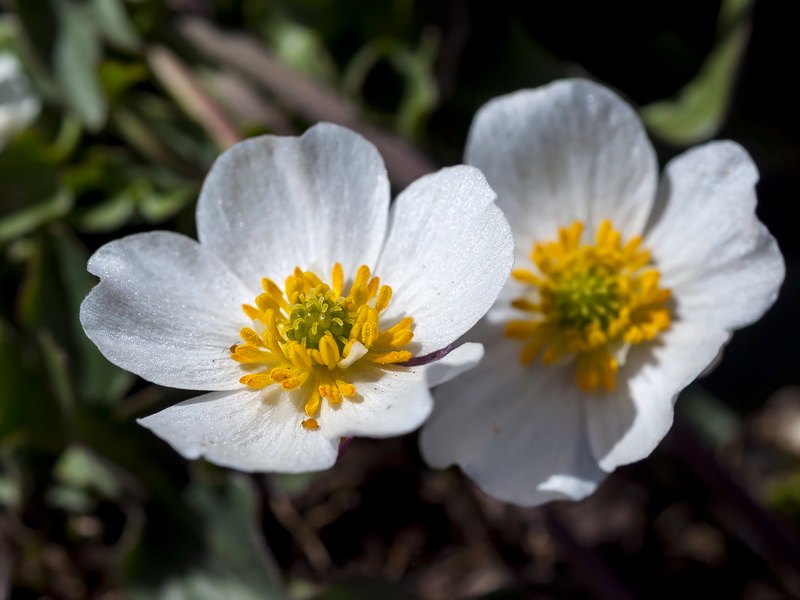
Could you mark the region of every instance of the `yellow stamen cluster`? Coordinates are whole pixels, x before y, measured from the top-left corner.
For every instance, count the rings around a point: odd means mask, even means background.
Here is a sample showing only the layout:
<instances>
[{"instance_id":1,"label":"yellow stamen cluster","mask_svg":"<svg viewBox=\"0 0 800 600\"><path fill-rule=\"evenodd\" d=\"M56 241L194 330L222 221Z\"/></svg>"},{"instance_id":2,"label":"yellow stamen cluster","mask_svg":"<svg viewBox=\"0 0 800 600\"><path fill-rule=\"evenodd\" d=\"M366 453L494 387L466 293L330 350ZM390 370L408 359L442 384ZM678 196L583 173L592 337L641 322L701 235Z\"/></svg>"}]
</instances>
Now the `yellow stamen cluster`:
<instances>
[{"instance_id":1,"label":"yellow stamen cluster","mask_svg":"<svg viewBox=\"0 0 800 600\"><path fill-rule=\"evenodd\" d=\"M532 319L509 321L504 332L508 337L526 342L521 353L521 361L526 364L540 356L544 364L553 364L572 356L576 358L577 381L581 390L588 391L602 387L611 390L615 388L619 359L630 345L653 339L670 325L670 313L666 304L671 296L670 291L659 287L660 272L649 266L649 252L641 249L642 237L635 237L623 245L620 233L614 229L610 221L606 220L599 225L594 245L581 245L583 224L575 221L569 228L560 228L558 241L536 244L530 257L539 272L520 269L512 271L513 278L531 286L524 296L513 301L511 306L532 314Z\"/></svg>"},{"instance_id":2,"label":"yellow stamen cluster","mask_svg":"<svg viewBox=\"0 0 800 600\"><path fill-rule=\"evenodd\" d=\"M286 280L283 290L270 279L261 279L264 292L254 299L256 306L243 305L244 313L254 321L254 328L246 327L239 332L244 343L230 347L231 358L251 371L240 379L240 383L256 389L277 384L287 391L305 387L309 393L303 409L308 417L302 424L307 429L318 429L316 418L323 397L332 403L340 403L344 397L356 396L356 387L345 379L345 371L361 360L383 365L405 362L412 357L409 351L400 349L411 341L413 320L409 316L382 332L380 328L380 316L391 300L392 288L381 284L378 277L372 277L367 265L359 268L347 296L343 296L344 276L342 266L338 263L332 268L331 285L325 284L315 273L297 268Z\"/></svg>"}]
</instances>

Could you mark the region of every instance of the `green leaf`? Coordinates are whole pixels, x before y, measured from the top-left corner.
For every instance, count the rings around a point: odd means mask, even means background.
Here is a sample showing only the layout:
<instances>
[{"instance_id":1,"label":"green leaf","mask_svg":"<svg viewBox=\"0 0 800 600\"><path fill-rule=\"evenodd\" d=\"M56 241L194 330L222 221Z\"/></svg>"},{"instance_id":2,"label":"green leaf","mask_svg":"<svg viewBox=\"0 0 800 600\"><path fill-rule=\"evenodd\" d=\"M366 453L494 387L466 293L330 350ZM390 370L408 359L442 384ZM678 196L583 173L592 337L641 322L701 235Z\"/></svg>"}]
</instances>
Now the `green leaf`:
<instances>
[{"instance_id":1,"label":"green leaf","mask_svg":"<svg viewBox=\"0 0 800 600\"><path fill-rule=\"evenodd\" d=\"M101 57L102 48L96 27L91 15L84 4L68 0L53 0L58 17L58 30L55 41L52 69L53 76L64 92L66 101L79 116L88 128L95 131L100 129L105 123L108 107L99 79L97 70Z\"/></svg>"},{"instance_id":2,"label":"green leaf","mask_svg":"<svg viewBox=\"0 0 800 600\"><path fill-rule=\"evenodd\" d=\"M59 403L62 422L71 430L72 420L75 404L74 392L70 375L68 369L68 361L66 352L56 342L50 332L42 331L38 337L40 348L44 357L45 372L55 397Z\"/></svg>"},{"instance_id":3,"label":"green leaf","mask_svg":"<svg viewBox=\"0 0 800 600\"><path fill-rule=\"evenodd\" d=\"M82 213L77 220L76 226L80 231L94 233L103 233L115 231L127 223L135 211L135 204L136 198L130 189L126 189L102 202L91 207Z\"/></svg>"},{"instance_id":4,"label":"green leaf","mask_svg":"<svg viewBox=\"0 0 800 600\"><path fill-rule=\"evenodd\" d=\"M34 59L38 70L44 69L48 75L52 75L52 68L50 62L54 54L58 27L58 18L53 5L50 1L42 1L32 2L28 0L14 0L14 11L20 19L22 25L21 30L34 54Z\"/></svg>"},{"instance_id":5,"label":"green leaf","mask_svg":"<svg viewBox=\"0 0 800 600\"><path fill-rule=\"evenodd\" d=\"M33 131L29 130L13 139L0 155L0 180L2 184L3 201L0 210L0 244L30 233L45 223L65 216L72 207L72 197L61 185L58 169L59 157L56 147L49 144Z\"/></svg>"},{"instance_id":6,"label":"green leaf","mask_svg":"<svg viewBox=\"0 0 800 600\"><path fill-rule=\"evenodd\" d=\"M725 0L720 10L720 31L717 42L695 78L680 91L674 99L658 101L641 108L641 115L648 128L657 136L672 144L686 146L706 140L714 136L724 122L730 105L735 77L749 39L750 27L748 9L752 0Z\"/></svg>"},{"instance_id":7,"label":"green leaf","mask_svg":"<svg viewBox=\"0 0 800 600\"><path fill-rule=\"evenodd\" d=\"M115 473L97 457L85 448L73 445L65 450L54 467L54 474L56 481L70 488L90 491L110 499L116 498L122 493L122 486L118 480Z\"/></svg>"},{"instance_id":8,"label":"green leaf","mask_svg":"<svg viewBox=\"0 0 800 600\"><path fill-rule=\"evenodd\" d=\"M127 63L110 59L104 61L100 66L99 71L99 75L102 85L108 96L110 102L114 102L119 99L125 92L137 84L146 80L148 76L148 69L143 63Z\"/></svg>"},{"instance_id":9,"label":"green leaf","mask_svg":"<svg viewBox=\"0 0 800 600\"><path fill-rule=\"evenodd\" d=\"M156 511L170 511L168 521L174 520L176 531L181 527L186 509L179 496L181 483L186 480L186 462L169 447L140 425L129 415L123 413L120 406L111 406L100 404L81 406L75 417L77 436L83 444L104 461L124 471L131 476L121 480L129 489L145 490L148 497L153 503ZM185 399L178 391L152 386L156 392L177 396L178 401Z\"/></svg>"},{"instance_id":10,"label":"green leaf","mask_svg":"<svg viewBox=\"0 0 800 600\"><path fill-rule=\"evenodd\" d=\"M59 407L45 386L47 380L42 375L42 366L38 359L36 346L27 338L22 338L7 325L0 320L0 451L11 445L27 444L47 452L57 452L62 446L64 439L64 431Z\"/></svg>"},{"instance_id":11,"label":"green leaf","mask_svg":"<svg viewBox=\"0 0 800 600\"><path fill-rule=\"evenodd\" d=\"M21 506L23 495L22 486L18 478L0 471L0 507L6 507L17 508Z\"/></svg>"},{"instance_id":12,"label":"green leaf","mask_svg":"<svg viewBox=\"0 0 800 600\"><path fill-rule=\"evenodd\" d=\"M146 157L152 163L164 165L180 173L187 173L187 164L176 153L171 146L163 141L149 126L152 115L148 114L146 118L141 116L136 112L123 106L117 105L111 115L112 122L127 145ZM141 107L144 103L141 93L133 100L133 104Z\"/></svg>"},{"instance_id":13,"label":"green leaf","mask_svg":"<svg viewBox=\"0 0 800 600\"><path fill-rule=\"evenodd\" d=\"M51 154L54 160L59 163L69 157L75 149L82 137L83 129L79 120L70 114L63 115L59 131L56 138L53 142L50 147Z\"/></svg>"},{"instance_id":14,"label":"green leaf","mask_svg":"<svg viewBox=\"0 0 800 600\"><path fill-rule=\"evenodd\" d=\"M164 192L159 192L149 187L145 190L140 190L138 197L138 209L146 221L153 223L159 223L173 216L191 201L197 193L195 187L189 184L180 184L177 188Z\"/></svg>"},{"instance_id":15,"label":"green leaf","mask_svg":"<svg viewBox=\"0 0 800 600\"><path fill-rule=\"evenodd\" d=\"M141 47L141 39L129 19L123 4L120 0L91 0L95 20L100 30L107 39L125 49L134 51Z\"/></svg>"},{"instance_id":16,"label":"green leaf","mask_svg":"<svg viewBox=\"0 0 800 600\"><path fill-rule=\"evenodd\" d=\"M169 550L153 553L144 548L139 549L134 576L128 587L129 597L133 600L273 600L285 598L277 572L265 550L257 540L258 525L255 519L255 493L249 480L238 475L229 477L227 483L221 485L193 482L186 499L188 529L181 530L174 526L169 533Z\"/></svg>"},{"instance_id":17,"label":"green leaf","mask_svg":"<svg viewBox=\"0 0 800 600\"><path fill-rule=\"evenodd\" d=\"M416 50L404 50L396 53L390 58L398 71L403 74L405 81L404 92L400 102L398 113L398 131L408 137L415 137L424 129L425 121L434 109L438 101L439 93L434 72L439 44L438 36L432 31L423 32L419 46Z\"/></svg>"},{"instance_id":18,"label":"green leaf","mask_svg":"<svg viewBox=\"0 0 800 600\"><path fill-rule=\"evenodd\" d=\"M32 232L44 224L65 217L70 211L73 204L73 197L66 189L60 189L52 196L40 203L0 219L0 243L4 243Z\"/></svg>"},{"instance_id":19,"label":"green leaf","mask_svg":"<svg viewBox=\"0 0 800 600\"><path fill-rule=\"evenodd\" d=\"M45 497L46 503L49 507L68 512L77 513L88 513L94 510L96 506L96 502L89 493L84 490L72 488L61 485L54 485L45 492Z\"/></svg>"},{"instance_id":20,"label":"green leaf","mask_svg":"<svg viewBox=\"0 0 800 600\"><path fill-rule=\"evenodd\" d=\"M25 403L18 401L29 392L26 385L26 371L18 348L20 343L10 326L0 320L0 447L2 447L5 438L13 434L25 425L26 420L22 414Z\"/></svg>"},{"instance_id":21,"label":"green leaf","mask_svg":"<svg viewBox=\"0 0 800 600\"><path fill-rule=\"evenodd\" d=\"M439 44L437 35L429 32L422 35L418 48L412 49L402 42L391 38L376 38L365 44L350 62L343 78L343 88L351 95L359 97L368 75L379 63L382 59L386 59L393 68L403 79L403 92L396 109L397 129L407 137L413 137L423 130L425 120L437 104L439 96L434 70Z\"/></svg>"},{"instance_id":22,"label":"green leaf","mask_svg":"<svg viewBox=\"0 0 800 600\"><path fill-rule=\"evenodd\" d=\"M319 33L314 29L282 16L279 11L273 11L267 27L268 31L269 47L282 62L307 75L319 81L334 85L336 81L336 68L335 63Z\"/></svg>"},{"instance_id":23,"label":"green leaf","mask_svg":"<svg viewBox=\"0 0 800 600\"><path fill-rule=\"evenodd\" d=\"M35 334L49 370L51 389L66 407L78 401L92 403L113 403L119 400L132 383L133 376L110 363L87 337L79 321L80 305L97 280L86 271L88 253L65 227L53 226L35 247L28 261L27 270L18 300L19 321Z\"/></svg>"}]
</instances>

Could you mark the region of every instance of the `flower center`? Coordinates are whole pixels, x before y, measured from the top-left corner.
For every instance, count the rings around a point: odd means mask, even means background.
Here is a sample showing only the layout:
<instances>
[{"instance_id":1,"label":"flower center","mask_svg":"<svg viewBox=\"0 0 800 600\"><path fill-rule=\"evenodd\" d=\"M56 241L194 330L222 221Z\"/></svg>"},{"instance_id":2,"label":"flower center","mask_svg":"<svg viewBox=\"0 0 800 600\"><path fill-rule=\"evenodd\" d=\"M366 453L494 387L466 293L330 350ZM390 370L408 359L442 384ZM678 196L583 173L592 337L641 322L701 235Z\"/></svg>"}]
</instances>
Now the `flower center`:
<instances>
[{"instance_id":1,"label":"flower center","mask_svg":"<svg viewBox=\"0 0 800 600\"><path fill-rule=\"evenodd\" d=\"M585 270L574 272L565 276L558 287L553 290L553 308L559 316L559 324L563 327L581 329L593 324L605 330L612 319L618 315L621 304L619 290L614 277L598 266L593 264Z\"/></svg>"},{"instance_id":2,"label":"flower center","mask_svg":"<svg viewBox=\"0 0 800 600\"><path fill-rule=\"evenodd\" d=\"M522 362L528 364L539 356L544 364L551 364L571 358L576 358L576 378L581 391L591 391L601 386L609 390L615 389L618 366L631 345L653 339L670 325L670 312L666 304L671 296L670 291L659 287L660 273L649 265L649 252L640 249L642 238L637 236L624 244L609 220L604 220L598 228L594 244L581 244L583 224L575 221L569 228L560 228L558 241L535 244L531 258L538 271L519 269L511 273L514 278L529 285L523 296L512 301L512 306L530 314L530 319L509 321L505 330L506 336L526 342L521 353Z\"/></svg>"},{"instance_id":3,"label":"flower center","mask_svg":"<svg viewBox=\"0 0 800 600\"><path fill-rule=\"evenodd\" d=\"M382 331L380 318L391 300L392 288L381 284L378 277L371 277L370 269L364 265L359 268L347 295L343 295L345 275L339 262L332 269L331 285L324 283L315 273L298 268L287 278L283 290L270 279L262 279L263 293L255 298L256 306L243 305L244 313L253 320L254 326L242 328L240 334L244 344L234 344L230 350L232 359L242 364L248 372L239 382L257 390L276 383L286 390L305 389L308 395L303 409L308 417L301 424L309 431L320 428L316 418L323 398L334 404L357 394L356 386L346 380L346 371L361 361L382 365L405 362L412 357L409 351L399 349L411 342L413 319L408 316Z\"/></svg>"},{"instance_id":4,"label":"flower center","mask_svg":"<svg viewBox=\"0 0 800 600\"><path fill-rule=\"evenodd\" d=\"M334 297L333 291L329 290L322 294L299 294L299 302L290 308L291 312L286 330L287 339L301 343L306 349L319 349L319 344L324 335L332 336L341 353L348 341L355 319L344 305L343 299Z\"/></svg>"}]
</instances>

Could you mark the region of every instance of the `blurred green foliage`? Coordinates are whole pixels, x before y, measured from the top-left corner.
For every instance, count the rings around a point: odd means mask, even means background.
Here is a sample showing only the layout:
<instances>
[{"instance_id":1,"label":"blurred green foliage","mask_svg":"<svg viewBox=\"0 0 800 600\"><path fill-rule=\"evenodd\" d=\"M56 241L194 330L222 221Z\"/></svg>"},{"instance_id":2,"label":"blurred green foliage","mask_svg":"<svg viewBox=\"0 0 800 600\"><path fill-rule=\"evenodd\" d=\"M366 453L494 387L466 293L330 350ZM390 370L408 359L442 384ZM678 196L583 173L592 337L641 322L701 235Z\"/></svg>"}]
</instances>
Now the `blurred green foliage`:
<instances>
[{"instance_id":1,"label":"blurred green foliage","mask_svg":"<svg viewBox=\"0 0 800 600\"><path fill-rule=\"evenodd\" d=\"M658 101L643 107L642 116L646 124L654 134L675 145L687 145L711 139L721 126L728 112L736 76L748 42L750 30L750 16L753 0L725 0L721 7L715 46L704 62L695 78L682 88L674 99Z\"/></svg>"}]
</instances>

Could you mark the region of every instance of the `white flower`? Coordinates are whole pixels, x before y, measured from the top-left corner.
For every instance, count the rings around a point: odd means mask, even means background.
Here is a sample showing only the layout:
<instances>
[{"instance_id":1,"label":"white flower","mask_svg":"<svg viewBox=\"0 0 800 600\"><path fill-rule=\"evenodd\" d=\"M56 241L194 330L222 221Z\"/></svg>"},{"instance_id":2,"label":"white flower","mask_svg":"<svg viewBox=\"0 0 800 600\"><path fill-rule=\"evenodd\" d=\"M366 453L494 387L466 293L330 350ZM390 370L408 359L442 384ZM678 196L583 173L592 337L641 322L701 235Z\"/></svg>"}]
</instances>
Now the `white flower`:
<instances>
[{"instance_id":1,"label":"white flower","mask_svg":"<svg viewBox=\"0 0 800 600\"><path fill-rule=\"evenodd\" d=\"M414 367L397 364L444 349L475 324L492 304L509 275L514 253L511 231L480 171L470 166L456 166L419 179L400 194L389 212L389 185L383 162L374 146L355 133L334 125L321 123L298 138L266 136L236 144L216 161L204 184L197 209L198 242L175 233L157 232L129 236L100 248L89 260L89 270L102 278L81 306L81 321L87 333L110 361L156 384L212 392L139 420L187 458L205 457L215 463L247 471L296 472L325 469L335 462L340 438L353 435L388 436L415 430L429 414L432 402L428 388L477 363L483 352L479 344L465 344L438 361Z\"/></svg>"},{"instance_id":2,"label":"white flower","mask_svg":"<svg viewBox=\"0 0 800 600\"><path fill-rule=\"evenodd\" d=\"M30 82L25 74L17 57L9 52L0 52L0 150L4 147L11 137L28 126L36 117L40 110L40 101L31 91Z\"/></svg>"},{"instance_id":3,"label":"white flower","mask_svg":"<svg viewBox=\"0 0 800 600\"><path fill-rule=\"evenodd\" d=\"M528 507L558 498L578 499L590 494L609 471L648 456L671 426L675 396L711 364L733 331L757 320L774 301L785 272L775 240L755 217L757 170L747 153L734 142L713 142L691 150L671 161L658 185L656 156L634 111L607 88L582 80L568 80L494 99L477 113L468 141L467 162L482 168L512 226L516 244L516 271L480 329L487 354L479 367L437 391L435 410L421 434L422 455L436 468L457 463L488 495Z\"/></svg>"}]
</instances>

